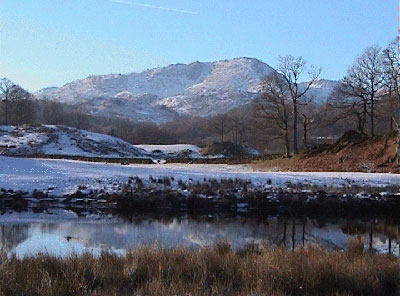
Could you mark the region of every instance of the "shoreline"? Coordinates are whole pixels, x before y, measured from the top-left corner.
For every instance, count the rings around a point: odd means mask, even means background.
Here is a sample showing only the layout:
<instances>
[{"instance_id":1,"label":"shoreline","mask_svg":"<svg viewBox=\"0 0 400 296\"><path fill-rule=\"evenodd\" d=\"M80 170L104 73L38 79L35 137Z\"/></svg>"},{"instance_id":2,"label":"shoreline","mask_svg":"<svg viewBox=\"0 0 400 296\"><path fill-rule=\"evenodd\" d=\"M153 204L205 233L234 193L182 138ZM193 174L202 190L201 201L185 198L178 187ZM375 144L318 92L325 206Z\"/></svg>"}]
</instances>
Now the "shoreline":
<instances>
[{"instance_id":1,"label":"shoreline","mask_svg":"<svg viewBox=\"0 0 400 296\"><path fill-rule=\"evenodd\" d=\"M152 164L122 165L84 162L80 161L14 158L1 156L0 161L0 208L24 209L28 207L37 209L49 207L64 208L71 207L87 209L110 209L128 212L158 212L165 211L191 213L196 212L273 214L304 215L310 216L317 215L341 216L346 215L394 215L400 211L400 175L364 173L323 173L261 172L253 171L244 165Z\"/></svg>"},{"instance_id":2,"label":"shoreline","mask_svg":"<svg viewBox=\"0 0 400 296\"><path fill-rule=\"evenodd\" d=\"M0 188L0 209L4 211L8 209L15 210L22 210L31 209L38 212L48 209L73 209L78 212L89 211L129 213L225 214L272 215L305 216L315 217L319 216L340 217L384 216L395 217L400 210L400 194L397 187L361 187L355 186L330 188L304 184L291 184L285 187L275 188L271 186L266 188L255 186L250 182L237 179L220 180L211 179L198 182L176 180L172 177L157 178L151 177L147 180L143 180L138 177L131 177L122 186L121 190L110 192L89 189L82 184L75 192L56 197L45 192L34 189L32 193ZM172 186L175 181L178 186Z\"/></svg>"}]
</instances>

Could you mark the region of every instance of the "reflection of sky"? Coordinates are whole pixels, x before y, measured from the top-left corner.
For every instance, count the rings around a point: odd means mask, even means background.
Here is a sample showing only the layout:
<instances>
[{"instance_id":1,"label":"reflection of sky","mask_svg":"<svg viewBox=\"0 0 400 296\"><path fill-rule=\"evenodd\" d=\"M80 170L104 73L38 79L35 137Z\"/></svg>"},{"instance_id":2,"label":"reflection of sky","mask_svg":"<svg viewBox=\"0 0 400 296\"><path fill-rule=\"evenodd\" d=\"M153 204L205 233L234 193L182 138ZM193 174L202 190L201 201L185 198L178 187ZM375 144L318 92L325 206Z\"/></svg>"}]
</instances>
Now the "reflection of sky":
<instances>
[{"instance_id":1,"label":"reflection of sky","mask_svg":"<svg viewBox=\"0 0 400 296\"><path fill-rule=\"evenodd\" d=\"M83 252L91 252L98 255L103 249L122 254L126 249L141 245L156 244L163 247L183 246L193 248L209 245L224 239L229 240L235 249L243 247L246 243L254 241L262 241L276 244L282 241L285 236L286 247L292 247L293 224L291 219L286 221L286 236L284 232L284 220L279 218L270 218L267 223L258 223L252 220L239 219L219 220L211 222L205 221L182 220L174 219L169 222L164 222L145 220L139 223L132 224L119 219L108 221L93 221L85 219L51 221L50 215L47 221L23 223L19 220L14 223L0 224L0 240L2 247L6 246L18 256L33 255L40 253L62 256L70 254L79 254ZM327 224L323 227L318 227L308 221L305 226L305 235L306 243L314 243L319 242L323 246L331 248L345 248L348 236L341 231L341 224ZM375 235L374 246L380 250L387 250L387 239L381 235ZM302 224L297 221L295 227L294 241L297 246L302 244ZM368 234L363 235L364 241L368 244ZM397 244L393 244L393 249L397 248ZM67 236L72 238L67 240Z\"/></svg>"},{"instance_id":2,"label":"reflection of sky","mask_svg":"<svg viewBox=\"0 0 400 296\"><path fill-rule=\"evenodd\" d=\"M64 254L69 254L74 253L78 254L84 252L84 247L80 243L72 242L74 241L69 242L63 237L58 234L46 233L37 233L32 235L26 240L18 245L15 249L16 254L19 256L31 255L35 255L39 253L52 254L50 255L60 256Z\"/></svg>"}]
</instances>

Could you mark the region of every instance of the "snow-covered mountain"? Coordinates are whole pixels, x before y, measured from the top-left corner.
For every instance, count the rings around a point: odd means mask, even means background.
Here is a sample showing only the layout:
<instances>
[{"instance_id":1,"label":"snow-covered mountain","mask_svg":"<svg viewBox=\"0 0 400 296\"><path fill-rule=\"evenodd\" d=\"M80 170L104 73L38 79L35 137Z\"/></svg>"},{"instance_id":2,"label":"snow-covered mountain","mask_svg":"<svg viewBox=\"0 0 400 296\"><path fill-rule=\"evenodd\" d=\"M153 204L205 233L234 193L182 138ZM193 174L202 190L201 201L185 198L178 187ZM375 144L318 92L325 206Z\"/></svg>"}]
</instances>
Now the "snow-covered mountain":
<instances>
[{"instance_id":1,"label":"snow-covered mountain","mask_svg":"<svg viewBox=\"0 0 400 296\"><path fill-rule=\"evenodd\" d=\"M258 95L258 86L261 79L275 70L266 64L256 59L250 58L236 58L236 59L213 62L196 62L188 64L176 64L165 67L152 69L137 73L111 75L93 76L67 84L59 88L48 88L35 93L36 97L40 99L48 99L74 105L90 114L126 118L133 120L144 121L165 122L173 119L180 114L202 116L212 115L223 112L247 103ZM316 94L323 93L324 99L329 91L325 89L325 84L321 79L321 84L312 89Z\"/></svg>"},{"instance_id":2,"label":"snow-covered mountain","mask_svg":"<svg viewBox=\"0 0 400 296\"><path fill-rule=\"evenodd\" d=\"M332 93L336 85L338 85L338 81L329 80L323 79L321 79L317 81L312 85L307 93L307 97L318 103L322 103L326 101ZM301 83L301 88L305 88L306 87L308 83L304 82L305 83Z\"/></svg>"}]
</instances>

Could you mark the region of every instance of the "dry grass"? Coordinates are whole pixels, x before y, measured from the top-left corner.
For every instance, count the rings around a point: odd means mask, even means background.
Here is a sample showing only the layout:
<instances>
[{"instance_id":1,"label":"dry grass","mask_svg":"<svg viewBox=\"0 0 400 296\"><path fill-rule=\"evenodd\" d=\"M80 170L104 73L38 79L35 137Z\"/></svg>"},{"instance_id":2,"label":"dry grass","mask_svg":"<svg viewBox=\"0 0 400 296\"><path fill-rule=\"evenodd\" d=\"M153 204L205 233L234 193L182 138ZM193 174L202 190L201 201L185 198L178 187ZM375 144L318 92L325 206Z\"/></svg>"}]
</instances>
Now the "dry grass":
<instances>
[{"instance_id":1,"label":"dry grass","mask_svg":"<svg viewBox=\"0 0 400 296\"><path fill-rule=\"evenodd\" d=\"M348 144L338 147L334 146L334 151L323 151L313 154L296 155L291 158L282 157L263 161L252 161L252 167L257 170L266 171L327 171L338 172L342 171L353 172L376 172L381 173L396 172L396 150L397 140L394 134L386 136L382 136L368 139L359 143Z\"/></svg>"},{"instance_id":2,"label":"dry grass","mask_svg":"<svg viewBox=\"0 0 400 296\"><path fill-rule=\"evenodd\" d=\"M129 251L126 256L120 257L105 252L97 258L87 254L61 259L43 255L31 258L19 259L14 257L8 258L3 253L0 271L0 295L182 295L394 295L398 284L399 272L396 258L391 256L364 253L357 242L353 242L348 252L326 252L318 248L306 248L292 252L281 249L273 249L250 245L246 249L234 252L227 243L221 243L211 247L198 250L191 250L182 248L170 249L160 249L156 247L143 247Z\"/></svg>"}]
</instances>

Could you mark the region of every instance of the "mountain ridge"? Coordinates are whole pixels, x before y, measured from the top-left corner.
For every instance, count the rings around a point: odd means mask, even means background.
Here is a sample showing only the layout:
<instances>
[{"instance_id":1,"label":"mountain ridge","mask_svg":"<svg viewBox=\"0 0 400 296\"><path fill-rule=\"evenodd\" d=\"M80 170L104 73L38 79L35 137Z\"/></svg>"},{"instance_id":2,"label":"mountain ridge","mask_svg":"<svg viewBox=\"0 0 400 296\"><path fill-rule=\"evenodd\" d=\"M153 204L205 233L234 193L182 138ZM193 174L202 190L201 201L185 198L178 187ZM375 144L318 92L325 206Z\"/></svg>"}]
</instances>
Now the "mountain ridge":
<instances>
[{"instance_id":1,"label":"mountain ridge","mask_svg":"<svg viewBox=\"0 0 400 296\"><path fill-rule=\"evenodd\" d=\"M150 69L136 73L100 75L91 75L84 79L74 81L57 88L45 88L34 94L39 99L47 99L68 104L75 105L88 114L104 116L113 116L138 121L152 121L158 123L170 121L180 115L199 116L209 116L224 112L249 102L259 94L258 86L261 79L276 71L267 64L255 58L241 57L228 60L222 60L214 62L194 62L186 64L181 63ZM335 82L321 79L320 85L316 84L309 93L318 100L324 101L333 89Z\"/></svg>"}]
</instances>

